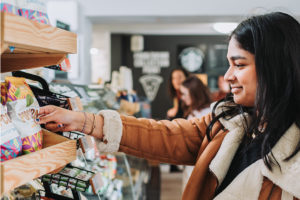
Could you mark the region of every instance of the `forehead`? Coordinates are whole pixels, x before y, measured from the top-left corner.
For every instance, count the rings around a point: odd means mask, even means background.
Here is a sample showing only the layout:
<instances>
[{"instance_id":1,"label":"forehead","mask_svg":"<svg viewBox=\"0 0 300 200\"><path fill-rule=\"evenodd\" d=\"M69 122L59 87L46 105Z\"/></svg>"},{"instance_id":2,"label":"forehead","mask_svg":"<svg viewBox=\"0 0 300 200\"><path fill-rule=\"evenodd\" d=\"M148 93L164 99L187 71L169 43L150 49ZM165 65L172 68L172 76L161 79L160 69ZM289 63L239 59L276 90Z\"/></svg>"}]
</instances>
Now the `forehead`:
<instances>
[{"instance_id":1,"label":"forehead","mask_svg":"<svg viewBox=\"0 0 300 200\"><path fill-rule=\"evenodd\" d=\"M180 70L175 70L174 72L173 70L172 76L179 76L183 75L184 77L184 73Z\"/></svg>"},{"instance_id":2,"label":"forehead","mask_svg":"<svg viewBox=\"0 0 300 200\"><path fill-rule=\"evenodd\" d=\"M248 57L253 58L253 54L252 54L248 51L247 51L242 48L241 47L238 41L233 37L232 37L229 42L228 48L227 57L229 60L233 60L231 59L235 57L239 57L241 56L246 58Z\"/></svg>"}]
</instances>

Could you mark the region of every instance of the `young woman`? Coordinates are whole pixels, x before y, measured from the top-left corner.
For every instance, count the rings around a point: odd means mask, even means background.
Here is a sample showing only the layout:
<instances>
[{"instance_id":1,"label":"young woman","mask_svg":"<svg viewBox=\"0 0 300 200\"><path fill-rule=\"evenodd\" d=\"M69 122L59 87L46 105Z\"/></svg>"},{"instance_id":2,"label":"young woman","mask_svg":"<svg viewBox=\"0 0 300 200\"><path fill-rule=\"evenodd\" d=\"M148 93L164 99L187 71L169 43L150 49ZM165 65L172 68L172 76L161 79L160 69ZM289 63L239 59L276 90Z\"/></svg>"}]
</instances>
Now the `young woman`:
<instances>
[{"instance_id":1,"label":"young woman","mask_svg":"<svg viewBox=\"0 0 300 200\"><path fill-rule=\"evenodd\" d=\"M211 95L209 90L198 77L194 76L189 76L185 81L184 80L180 86L181 99L183 103L182 107L183 109L183 117L187 119L191 119L191 118L195 117L199 118L209 113L210 112L210 108L209 107L211 103Z\"/></svg>"},{"instance_id":2,"label":"young woman","mask_svg":"<svg viewBox=\"0 0 300 200\"><path fill-rule=\"evenodd\" d=\"M198 77L194 76L190 76L182 83L180 87L181 97L183 103L184 119L200 118L210 113L211 111L210 107L209 106L211 103L211 94L209 90ZM183 184L183 189L184 189L192 172L194 168L194 166L185 166L183 172L182 178Z\"/></svg>"},{"instance_id":3,"label":"young woman","mask_svg":"<svg viewBox=\"0 0 300 200\"><path fill-rule=\"evenodd\" d=\"M183 112L181 103L181 96L180 91L179 89L181 84L188 76L189 75L187 71L186 71L182 68L176 68L172 70L172 71L169 78L169 91L170 95L173 100L173 107L168 110L167 113L167 117L170 119L178 118L182 118L183 116Z\"/></svg>"},{"instance_id":4,"label":"young woman","mask_svg":"<svg viewBox=\"0 0 300 200\"><path fill-rule=\"evenodd\" d=\"M100 151L120 151L130 154L167 163L191 165L195 165L194 169L183 194L183 199L290 199L300 199L300 66L300 24L292 16L279 12L256 16L243 21L233 32L230 37L227 56L230 65L225 75L225 80L230 83L232 95L212 105L212 114L199 119L186 120L182 119L157 121L149 119L137 119L133 117L121 116L113 111L100 111L98 116L66 110L52 106L40 108L40 123L46 123L46 127L54 131L61 131L78 130L92 135L99 139L99 145Z\"/></svg>"}]
</instances>

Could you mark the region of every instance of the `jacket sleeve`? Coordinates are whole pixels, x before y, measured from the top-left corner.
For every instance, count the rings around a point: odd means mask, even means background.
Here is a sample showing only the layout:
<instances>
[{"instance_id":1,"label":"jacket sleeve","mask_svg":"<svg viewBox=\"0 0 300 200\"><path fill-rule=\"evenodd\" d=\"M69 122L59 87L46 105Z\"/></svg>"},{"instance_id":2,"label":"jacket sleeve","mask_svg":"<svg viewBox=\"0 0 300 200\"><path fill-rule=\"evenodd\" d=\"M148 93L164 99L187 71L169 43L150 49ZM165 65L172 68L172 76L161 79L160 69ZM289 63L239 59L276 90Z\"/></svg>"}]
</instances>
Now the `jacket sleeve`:
<instances>
[{"instance_id":1,"label":"jacket sleeve","mask_svg":"<svg viewBox=\"0 0 300 200\"><path fill-rule=\"evenodd\" d=\"M119 151L139 157L166 163L193 165L196 161L201 144L205 136L205 131L212 117L208 115L199 119L196 118L188 120L182 119L176 119L172 121L166 120L156 121L152 119L141 118L137 118L129 116L119 115L118 112L105 110L99 113L104 117L104 126L103 130L104 136L104 140L99 144L100 151L105 152Z\"/></svg>"}]
</instances>

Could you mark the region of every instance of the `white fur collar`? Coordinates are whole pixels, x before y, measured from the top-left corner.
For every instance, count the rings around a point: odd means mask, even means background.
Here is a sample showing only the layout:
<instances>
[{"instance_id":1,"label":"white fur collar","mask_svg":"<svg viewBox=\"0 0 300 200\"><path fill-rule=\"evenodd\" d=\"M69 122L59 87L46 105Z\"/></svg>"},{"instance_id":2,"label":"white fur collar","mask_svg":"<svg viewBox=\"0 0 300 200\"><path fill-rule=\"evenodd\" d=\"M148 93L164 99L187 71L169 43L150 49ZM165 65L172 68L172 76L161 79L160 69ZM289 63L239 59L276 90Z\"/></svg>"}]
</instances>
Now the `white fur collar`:
<instances>
[{"instance_id":1,"label":"white fur collar","mask_svg":"<svg viewBox=\"0 0 300 200\"><path fill-rule=\"evenodd\" d=\"M251 182L251 180L258 184L252 184L258 192L260 192L263 175L287 192L300 199L300 152L287 162L282 160L292 153L300 139L300 130L294 123L280 139L274 147L273 146L272 152L281 167L281 172L279 167L274 166L272 171L268 170L261 159L251 165L238 175L235 179L218 197L221 196L221 199L232 199L232 195L238 192L234 190L241 190L243 180L247 178L247 182ZM218 152L208 168L215 174L218 180L219 184L223 181L233 158L240 144L244 134L244 130L242 125L243 117L237 116L229 120L221 119L220 121L229 132L225 137ZM240 181L240 187L229 187L233 184ZM218 106L216 110L217 115L220 111L220 106ZM226 195L232 194L231 195L226 197ZM253 194L251 196L255 195L257 194Z\"/></svg>"}]
</instances>

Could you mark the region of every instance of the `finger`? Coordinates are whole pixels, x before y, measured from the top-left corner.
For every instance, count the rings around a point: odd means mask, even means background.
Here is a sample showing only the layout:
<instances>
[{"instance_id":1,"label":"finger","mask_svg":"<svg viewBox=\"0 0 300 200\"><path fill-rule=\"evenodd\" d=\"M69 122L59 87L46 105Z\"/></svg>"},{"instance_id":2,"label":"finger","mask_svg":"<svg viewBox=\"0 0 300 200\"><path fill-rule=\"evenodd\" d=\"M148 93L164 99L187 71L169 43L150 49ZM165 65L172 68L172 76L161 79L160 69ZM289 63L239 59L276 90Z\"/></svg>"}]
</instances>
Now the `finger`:
<instances>
[{"instance_id":1,"label":"finger","mask_svg":"<svg viewBox=\"0 0 300 200\"><path fill-rule=\"evenodd\" d=\"M45 124L51 122L58 122L57 119L56 114L55 116L55 112L53 112L47 115L41 116L40 115L39 120L36 121L40 124Z\"/></svg>"},{"instance_id":2,"label":"finger","mask_svg":"<svg viewBox=\"0 0 300 200\"><path fill-rule=\"evenodd\" d=\"M58 107L51 105L46 105L48 106L40 107L39 111L38 116L47 115L55 111L55 109L56 111Z\"/></svg>"},{"instance_id":3,"label":"finger","mask_svg":"<svg viewBox=\"0 0 300 200\"><path fill-rule=\"evenodd\" d=\"M63 131L64 127L62 125L61 127L59 123L47 123L45 126L46 129L51 131L54 132Z\"/></svg>"}]
</instances>

